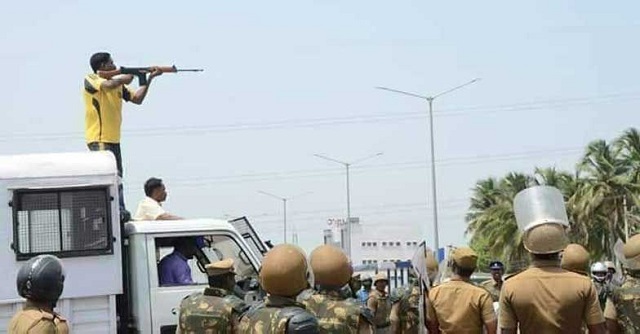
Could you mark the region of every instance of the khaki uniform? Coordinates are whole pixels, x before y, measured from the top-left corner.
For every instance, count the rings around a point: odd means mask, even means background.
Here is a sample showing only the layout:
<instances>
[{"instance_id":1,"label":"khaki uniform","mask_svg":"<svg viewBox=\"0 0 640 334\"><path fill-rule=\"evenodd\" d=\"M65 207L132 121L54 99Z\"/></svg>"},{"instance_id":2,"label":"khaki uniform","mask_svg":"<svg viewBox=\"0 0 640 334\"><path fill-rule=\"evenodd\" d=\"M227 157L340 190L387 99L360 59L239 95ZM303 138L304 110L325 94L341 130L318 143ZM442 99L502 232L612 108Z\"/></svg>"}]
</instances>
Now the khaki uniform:
<instances>
[{"instance_id":1,"label":"khaki uniform","mask_svg":"<svg viewBox=\"0 0 640 334\"><path fill-rule=\"evenodd\" d=\"M480 285L479 286L483 288L489 292L492 298L493 303L494 302L498 302L499 301L501 286L499 287L497 283L492 279L491 279L480 283Z\"/></svg>"},{"instance_id":2,"label":"khaki uniform","mask_svg":"<svg viewBox=\"0 0 640 334\"><path fill-rule=\"evenodd\" d=\"M30 302L27 302L24 308L13 317L8 327L8 334L69 334L69 328L66 320L56 313L50 313L39 308Z\"/></svg>"},{"instance_id":3,"label":"khaki uniform","mask_svg":"<svg viewBox=\"0 0 640 334\"><path fill-rule=\"evenodd\" d=\"M439 325L440 330L443 334L452 333L461 334L468 333L481 334L485 323L495 321L496 317L492 304L492 297L486 290L471 283L458 280L452 280L439 285L429 292L429 298L430 302L427 308L427 320L431 322L437 321Z\"/></svg>"},{"instance_id":4,"label":"khaki uniform","mask_svg":"<svg viewBox=\"0 0 640 334\"><path fill-rule=\"evenodd\" d=\"M595 287L588 278L560 268L560 263L556 260L534 260L532 265L529 269L514 276L504 283L500 298L500 328L516 329L518 325L522 334L533 333L557 334L566 333L580 333L583 322L590 326L603 323L604 319L599 305Z\"/></svg>"},{"instance_id":5,"label":"khaki uniform","mask_svg":"<svg viewBox=\"0 0 640 334\"><path fill-rule=\"evenodd\" d=\"M388 333L390 325L390 320L391 302L388 295L384 292L381 292L376 289L372 289L367 300L367 306L373 314L373 322L376 328L376 333Z\"/></svg>"},{"instance_id":6,"label":"khaki uniform","mask_svg":"<svg viewBox=\"0 0 640 334\"><path fill-rule=\"evenodd\" d=\"M623 333L640 333L640 277L628 276L620 288L614 288L611 297L607 299L604 313L605 319L616 320Z\"/></svg>"}]
</instances>

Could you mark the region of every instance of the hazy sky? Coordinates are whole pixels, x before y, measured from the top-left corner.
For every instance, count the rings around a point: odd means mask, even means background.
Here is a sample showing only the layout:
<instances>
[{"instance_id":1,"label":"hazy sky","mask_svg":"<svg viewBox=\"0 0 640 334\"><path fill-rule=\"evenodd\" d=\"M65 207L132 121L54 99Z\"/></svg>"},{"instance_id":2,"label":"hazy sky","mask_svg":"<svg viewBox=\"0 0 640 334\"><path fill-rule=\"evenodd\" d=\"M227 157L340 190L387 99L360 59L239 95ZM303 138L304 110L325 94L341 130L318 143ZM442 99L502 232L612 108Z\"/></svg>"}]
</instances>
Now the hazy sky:
<instances>
[{"instance_id":1,"label":"hazy sky","mask_svg":"<svg viewBox=\"0 0 640 334\"><path fill-rule=\"evenodd\" d=\"M6 2L0 6L0 59L3 65L0 100L0 150L1 154L84 151L84 113L81 94L83 76L90 71L88 59L96 51L109 50L118 65L140 66L155 64L205 68L205 73L167 74L155 81L143 106L125 105L122 145L125 163L126 200L131 212L143 195L142 184L150 175L164 178L169 192L166 208L185 217L248 216L267 240L282 241L282 202L257 193L259 189L286 197L312 192L289 202L289 222L298 228L300 244L308 250L320 243L327 219L346 216L344 167L313 157L314 152L349 162L381 151L385 154L352 168L352 214L369 226L419 223L429 244L433 241L430 199L426 102L374 89L381 85L428 95L438 93L477 77L482 81L436 100L435 126L441 245L465 243L464 220L470 190L478 179L511 171L532 171L535 166L573 167L586 143L597 138L611 139L640 121L639 47L633 45L640 33L637 17L640 5L630 1L625 4L590 1L467 1L301 1L244 1L175 2L165 5L149 1L74 1Z\"/></svg>"}]
</instances>

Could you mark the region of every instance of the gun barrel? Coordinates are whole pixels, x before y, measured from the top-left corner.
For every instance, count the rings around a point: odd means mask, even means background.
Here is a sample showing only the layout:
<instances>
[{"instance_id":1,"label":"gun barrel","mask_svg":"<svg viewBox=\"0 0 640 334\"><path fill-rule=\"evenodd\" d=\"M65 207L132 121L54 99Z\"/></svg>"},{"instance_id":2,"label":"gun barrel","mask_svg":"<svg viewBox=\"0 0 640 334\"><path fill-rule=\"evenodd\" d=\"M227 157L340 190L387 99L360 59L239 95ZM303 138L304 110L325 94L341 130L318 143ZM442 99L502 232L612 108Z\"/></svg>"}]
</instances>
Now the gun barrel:
<instances>
[{"instance_id":1,"label":"gun barrel","mask_svg":"<svg viewBox=\"0 0 640 334\"><path fill-rule=\"evenodd\" d=\"M176 71L181 72L202 72L205 70L203 69L176 69Z\"/></svg>"}]
</instances>

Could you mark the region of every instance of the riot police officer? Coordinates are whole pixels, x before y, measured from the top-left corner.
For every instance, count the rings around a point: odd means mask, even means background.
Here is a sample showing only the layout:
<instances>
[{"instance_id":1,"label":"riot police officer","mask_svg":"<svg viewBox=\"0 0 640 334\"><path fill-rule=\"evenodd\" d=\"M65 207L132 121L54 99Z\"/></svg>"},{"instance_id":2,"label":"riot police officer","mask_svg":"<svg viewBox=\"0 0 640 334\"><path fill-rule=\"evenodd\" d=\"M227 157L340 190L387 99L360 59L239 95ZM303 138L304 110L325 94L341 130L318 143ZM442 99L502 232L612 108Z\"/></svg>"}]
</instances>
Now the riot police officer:
<instances>
[{"instance_id":1,"label":"riot police officer","mask_svg":"<svg viewBox=\"0 0 640 334\"><path fill-rule=\"evenodd\" d=\"M588 276L587 271L590 259L589 254L586 249L582 246L578 244L569 244L564 250L562 254L561 265L563 269L577 273L584 276Z\"/></svg>"},{"instance_id":2,"label":"riot police officer","mask_svg":"<svg viewBox=\"0 0 640 334\"><path fill-rule=\"evenodd\" d=\"M17 276L17 288L19 295L27 299L25 307L13 317L7 331L12 334L67 334L69 330L66 320L53 310L63 290L65 276L61 261L53 255L39 255L26 262L20 269Z\"/></svg>"},{"instance_id":3,"label":"riot police officer","mask_svg":"<svg viewBox=\"0 0 640 334\"><path fill-rule=\"evenodd\" d=\"M604 318L598 303L595 287L588 278L561 268L559 254L569 244L565 229L569 226L563 196L558 189L547 186L536 186L524 190L517 194L514 200L514 210L516 221L522 232L523 247L532 255L533 262L530 268L513 276L504 282L500 297L500 310L499 321L502 334L516 333L518 326L522 334L535 333L579 333L585 321L590 333L605 333Z\"/></svg>"},{"instance_id":4,"label":"riot police officer","mask_svg":"<svg viewBox=\"0 0 640 334\"><path fill-rule=\"evenodd\" d=\"M312 269L316 286L316 292L306 298L302 302L312 314L316 316L322 331L326 333L373 333L372 315L368 309L354 298L345 298L340 289L348 283L352 274L352 268L347 257L342 250L334 246L328 245L321 245L311 253L309 261Z\"/></svg>"},{"instance_id":5,"label":"riot police officer","mask_svg":"<svg viewBox=\"0 0 640 334\"><path fill-rule=\"evenodd\" d=\"M265 254L259 276L261 286L268 294L263 302L249 309L240 321L238 333L253 334L265 334L269 333L278 334L298 333L303 334L315 334L319 333L318 321L311 313L306 310L304 305L296 301L296 296L310 285L308 281L309 275L308 268L304 253L297 246L282 244L274 247Z\"/></svg>"}]
</instances>

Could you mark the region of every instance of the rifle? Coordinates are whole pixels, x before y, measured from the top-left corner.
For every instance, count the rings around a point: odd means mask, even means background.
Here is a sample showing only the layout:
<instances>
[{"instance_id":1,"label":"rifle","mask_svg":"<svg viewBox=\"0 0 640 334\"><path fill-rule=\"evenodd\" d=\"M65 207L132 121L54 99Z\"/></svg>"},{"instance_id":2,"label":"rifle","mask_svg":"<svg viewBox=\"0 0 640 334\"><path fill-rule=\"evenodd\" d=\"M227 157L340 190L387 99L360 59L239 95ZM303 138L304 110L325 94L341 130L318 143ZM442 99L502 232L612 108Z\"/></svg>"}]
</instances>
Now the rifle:
<instances>
[{"instance_id":1,"label":"rifle","mask_svg":"<svg viewBox=\"0 0 640 334\"><path fill-rule=\"evenodd\" d=\"M154 70L158 70L164 73L191 72L201 72L205 70L201 69L179 69L174 65L172 66L163 66L141 67L120 67L119 69L108 71L98 71L97 74L101 77L105 79L110 79L116 75L123 74L127 74L134 75L138 77L139 85L143 86L147 85L147 79L146 74L153 72Z\"/></svg>"}]
</instances>

